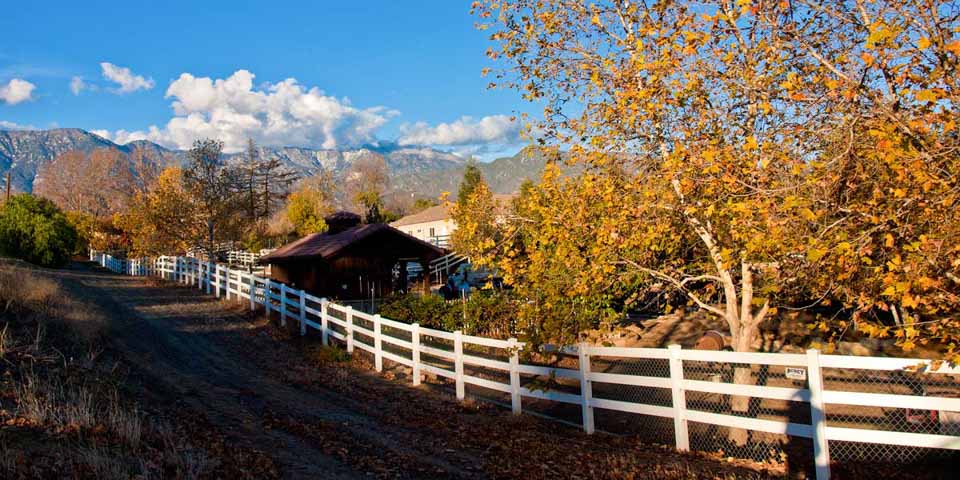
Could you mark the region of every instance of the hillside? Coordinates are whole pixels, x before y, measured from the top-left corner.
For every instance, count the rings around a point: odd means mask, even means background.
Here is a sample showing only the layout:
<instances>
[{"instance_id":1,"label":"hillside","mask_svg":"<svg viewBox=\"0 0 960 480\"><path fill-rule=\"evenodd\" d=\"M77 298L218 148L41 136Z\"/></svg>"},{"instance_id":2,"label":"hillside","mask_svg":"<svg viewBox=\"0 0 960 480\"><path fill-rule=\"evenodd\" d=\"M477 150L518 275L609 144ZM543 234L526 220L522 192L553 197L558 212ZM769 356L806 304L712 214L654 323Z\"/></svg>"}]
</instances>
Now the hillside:
<instances>
[{"instance_id":1,"label":"hillside","mask_svg":"<svg viewBox=\"0 0 960 480\"><path fill-rule=\"evenodd\" d=\"M490 162L477 164L493 193L515 193L525 180L538 180L546 163L546 158L534 148L527 148L512 156L500 158ZM457 167L430 172L424 175L412 174L401 174L391 179L391 193L396 195L405 194L413 194L430 198L437 198L444 192L456 192L463 177L464 164Z\"/></svg>"}]
</instances>

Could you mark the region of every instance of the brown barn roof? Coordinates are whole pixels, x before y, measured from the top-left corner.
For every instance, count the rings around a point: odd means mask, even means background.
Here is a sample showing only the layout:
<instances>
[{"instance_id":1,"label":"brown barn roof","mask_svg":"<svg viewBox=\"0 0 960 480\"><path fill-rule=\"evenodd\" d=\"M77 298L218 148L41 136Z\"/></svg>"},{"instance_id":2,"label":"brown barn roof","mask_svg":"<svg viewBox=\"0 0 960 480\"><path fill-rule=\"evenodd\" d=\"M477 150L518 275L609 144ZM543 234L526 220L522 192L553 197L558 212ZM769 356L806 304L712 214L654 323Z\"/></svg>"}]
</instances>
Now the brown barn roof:
<instances>
[{"instance_id":1,"label":"brown barn roof","mask_svg":"<svg viewBox=\"0 0 960 480\"><path fill-rule=\"evenodd\" d=\"M260 263L270 263L276 261L296 259L317 258L328 259L336 255L354 243L369 237L379 232L389 232L421 245L434 251L439 255L443 254L442 250L435 246L409 235L386 224L368 224L351 228L338 233L317 233L305 236L278 249L260 258Z\"/></svg>"}]
</instances>

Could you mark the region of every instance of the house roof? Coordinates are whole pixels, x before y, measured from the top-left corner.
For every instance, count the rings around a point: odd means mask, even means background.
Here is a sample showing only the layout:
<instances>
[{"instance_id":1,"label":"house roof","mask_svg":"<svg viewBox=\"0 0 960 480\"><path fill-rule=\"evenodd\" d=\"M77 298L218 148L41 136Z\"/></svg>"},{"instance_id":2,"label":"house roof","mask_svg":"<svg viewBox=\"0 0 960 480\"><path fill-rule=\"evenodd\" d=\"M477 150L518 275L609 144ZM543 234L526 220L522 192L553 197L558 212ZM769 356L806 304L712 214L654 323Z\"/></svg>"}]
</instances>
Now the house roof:
<instances>
[{"instance_id":1,"label":"house roof","mask_svg":"<svg viewBox=\"0 0 960 480\"><path fill-rule=\"evenodd\" d=\"M390 225L396 227L404 226L428 222L445 220L450 218L449 208L445 205L436 205L414 214L405 216L391 223Z\"/></svg>"},{"instance_id":2,"label":"house roof","mask_svg":"<svg viewBox=\"0 0 960 480\"><path fill-rule=\"evenodd\" d=\"M398 227L436 221L446 220L451 218L448 205L437 205L414 214L405 216L391 223L391 226ZM500 207L501 213L509 207L511 202L518 194L492 194L493 199Z\"/></svg>"},{"instance_id":3,"label":"house roof","mask_svg":"<svg viewBox=\"0 0 960 480\"><path fill-rule=\"evenodd\" d=\"M444 254L442 249L409 235L386 224L368 224L354 227L335 234L319 233L308 235L286 245L260 258L260 263L271 263L296 259L322 258L327 259L334 257L350 246L377 233L386 232L417 244L434 252L439 255Z\"/></svg>"}]
</instances>

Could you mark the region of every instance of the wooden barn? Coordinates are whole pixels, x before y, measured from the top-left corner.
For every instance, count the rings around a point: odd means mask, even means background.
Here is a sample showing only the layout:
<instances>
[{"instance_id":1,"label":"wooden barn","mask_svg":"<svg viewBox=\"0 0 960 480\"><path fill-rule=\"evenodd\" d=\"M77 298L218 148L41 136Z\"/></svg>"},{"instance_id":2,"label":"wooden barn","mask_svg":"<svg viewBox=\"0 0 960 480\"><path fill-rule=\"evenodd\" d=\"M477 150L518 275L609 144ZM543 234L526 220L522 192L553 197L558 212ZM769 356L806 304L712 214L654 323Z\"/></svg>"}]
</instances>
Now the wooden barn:
<instances>
[{"instance_id":1,"label":"wooden barn","mask_svg":"<svg viewBox=\"0 0 960 480\"><path fill-rule=\"evenodd\" d=\"M443 250L385 224L370 224L360 225L360 216L347 212L338 212L325 219L329 228L328 232L309 235L292 242L261 258L259 263L270 264L270 278L321 297L344 300L379 298L395 292L407 291L407 262L419 263L425 272L429 262L443 255Z\"/></svg>"}]
</instances>

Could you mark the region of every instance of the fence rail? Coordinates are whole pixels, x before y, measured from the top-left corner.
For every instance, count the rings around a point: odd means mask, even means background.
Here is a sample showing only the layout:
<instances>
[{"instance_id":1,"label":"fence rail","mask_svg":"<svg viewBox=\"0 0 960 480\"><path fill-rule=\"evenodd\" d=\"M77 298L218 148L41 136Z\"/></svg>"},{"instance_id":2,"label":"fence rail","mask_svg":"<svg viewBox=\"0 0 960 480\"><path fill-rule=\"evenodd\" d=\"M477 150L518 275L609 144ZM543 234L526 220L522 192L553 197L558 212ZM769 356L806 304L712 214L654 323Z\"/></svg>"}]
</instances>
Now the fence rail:
<instances>
[{"instance_id":1,"label":"fence rail","mask_svg":"<svg viewBox=\"0 0 960 480\"><path fill-rule=\"evenodd\" d=\"M425 373L453 380L457 399L464 399L468 385L507 394L513 413L521 413L524 399L540 399L580 406L580 424L588 434L595 431L595 410L622 412L671 420L676 449L691 450L691 439L704 446L701 429L692 432L691 425L702 424L811 440L817 479L830 478L830 447L835 441L960 451L960 425L956 424L960 410L960 368L929 360L828 355L810 349L803 354L751 353L686 350L675 344L665 349L606 347L583 344L559 349L577 357L577 369L520 363L520 352L527 346L514 338L500 340L432 329L361 312L256 275L185 257L123 260L91 251L91 260L117 273L158 276L171 281L192 285L214 295L248 302L251 309L262 306L268 315L276 313L284 327L288 321L297 322L302 336L310 329L319 331L324 346L338 340L350 353L358 349L373 355L375 369L382 372L385 360L412 368L412 384L419 385ZM920 432L833 425L828 416L833 405L936 411L941 423L937 431ZM937 380L948 394L927 395L857 392L850 373L862 371L912 373ZM714 410L692 396L715 395L804 405L801 420L762 418L758 415ZM802 382L783 381L781 385L745 384L721 380L719 372L740 368L775 368L789 369L783 378L802 378ZM602 387L611 385L644 389L650 400L632 401L607 397ZM533 376L571 381L568 390L539 388L521 378ZM618 371L616 365L635 361L648 362L640 365L662 365L661 371L636 373ZM481 366L488 374L476 373Z\"/></svg>"}]
</instances>

